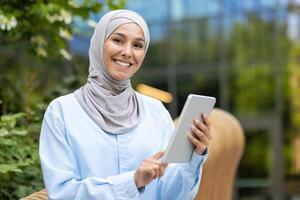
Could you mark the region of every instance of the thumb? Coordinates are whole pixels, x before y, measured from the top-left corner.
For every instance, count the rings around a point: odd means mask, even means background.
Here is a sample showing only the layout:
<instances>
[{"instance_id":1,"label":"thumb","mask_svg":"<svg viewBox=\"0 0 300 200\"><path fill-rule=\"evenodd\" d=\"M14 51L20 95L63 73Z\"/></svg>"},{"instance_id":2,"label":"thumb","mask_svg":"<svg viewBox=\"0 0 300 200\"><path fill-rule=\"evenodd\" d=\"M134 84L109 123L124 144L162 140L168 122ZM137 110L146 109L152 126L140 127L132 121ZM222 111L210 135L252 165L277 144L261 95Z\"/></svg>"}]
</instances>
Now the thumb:
<instances>
[{"instance_id":1,"label":"thumb","mask_svg":"<svg viewBox=\"0 0 300 200\"><path fill-rule=\"evenodd\" d=\"M158 152L151 156L151 158L158 160L159 159L164 155L164 151L158 151Z\"/></svg>"}]
</instances>

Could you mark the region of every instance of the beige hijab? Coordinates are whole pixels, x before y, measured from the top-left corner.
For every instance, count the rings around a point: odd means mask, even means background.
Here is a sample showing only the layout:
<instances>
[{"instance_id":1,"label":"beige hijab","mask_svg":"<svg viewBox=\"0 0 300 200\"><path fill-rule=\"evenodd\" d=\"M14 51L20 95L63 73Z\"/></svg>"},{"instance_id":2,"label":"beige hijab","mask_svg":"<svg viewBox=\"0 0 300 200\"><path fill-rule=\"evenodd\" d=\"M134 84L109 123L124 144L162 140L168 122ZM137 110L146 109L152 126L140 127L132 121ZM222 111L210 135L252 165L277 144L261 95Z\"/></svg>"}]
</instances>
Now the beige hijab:
<instances>
[{"instance_id":1,"label":"beige hijab","mask_svg":"<svg viewBox=\"0 0 300 200\"><path fill-rule=\"evenodd\" d=\"M108 133L115 134L122 134L126 132L137 125L140 119L141 110L139 101L132 87L129 79L120 81L113 79L107 71L103 59L103 49L105 40L120 26L127 23L136 23L142 30L144 34L145 44L145 54L148 48L150 39L148 27L144 19L138 13L128 10L118 10L109 12L102 17L96 27L90 42L89 55L89 59L90 63L89 68L89 76L86 84L74 92L75 97L84 110L94 121L99 127Z\"/></svg>"}]
</instances>

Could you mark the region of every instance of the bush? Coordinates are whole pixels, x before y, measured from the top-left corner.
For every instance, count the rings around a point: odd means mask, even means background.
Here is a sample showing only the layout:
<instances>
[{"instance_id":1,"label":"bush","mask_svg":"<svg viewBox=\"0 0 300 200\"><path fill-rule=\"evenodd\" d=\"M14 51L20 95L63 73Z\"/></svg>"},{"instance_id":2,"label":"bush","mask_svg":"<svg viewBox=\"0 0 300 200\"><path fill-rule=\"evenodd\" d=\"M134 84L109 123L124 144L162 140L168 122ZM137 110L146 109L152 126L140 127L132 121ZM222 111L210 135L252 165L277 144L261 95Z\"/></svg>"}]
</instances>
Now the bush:
<instances>
[{"instance_id":1,"label":"bush","mask_svg":"<svg viewBox=\"0 0 300 200\"><path fill-rule=\"evenodd\" d=\"M29 114L22 113L2 115L0 119L0 144L1 148L0 155L0 199L17 199L26 195L43 187L42 177L41 172L38 153L38 143L40 127L41 116L37 116L37 113L32 112Z\"/></svg>"}]
</instances>

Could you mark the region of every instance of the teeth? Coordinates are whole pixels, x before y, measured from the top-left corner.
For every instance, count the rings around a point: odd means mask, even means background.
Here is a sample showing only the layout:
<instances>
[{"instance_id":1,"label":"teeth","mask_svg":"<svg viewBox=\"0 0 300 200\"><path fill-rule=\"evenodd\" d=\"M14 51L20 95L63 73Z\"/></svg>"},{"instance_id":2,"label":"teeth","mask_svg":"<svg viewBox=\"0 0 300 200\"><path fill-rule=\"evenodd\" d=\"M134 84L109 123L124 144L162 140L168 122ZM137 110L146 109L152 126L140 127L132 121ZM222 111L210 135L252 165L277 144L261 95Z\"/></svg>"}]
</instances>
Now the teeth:
<instances>
[{"instance_id":1,"label":"teeth","mask_svg":"<svg viewBox=\"0 0 300 200\"><path fill-rule=\"evenodd\" d=\"M130 63L128 63L116 60L115 62L119 65L123 67L129 67L130 65Z\"/></svg>"}]
</instances>

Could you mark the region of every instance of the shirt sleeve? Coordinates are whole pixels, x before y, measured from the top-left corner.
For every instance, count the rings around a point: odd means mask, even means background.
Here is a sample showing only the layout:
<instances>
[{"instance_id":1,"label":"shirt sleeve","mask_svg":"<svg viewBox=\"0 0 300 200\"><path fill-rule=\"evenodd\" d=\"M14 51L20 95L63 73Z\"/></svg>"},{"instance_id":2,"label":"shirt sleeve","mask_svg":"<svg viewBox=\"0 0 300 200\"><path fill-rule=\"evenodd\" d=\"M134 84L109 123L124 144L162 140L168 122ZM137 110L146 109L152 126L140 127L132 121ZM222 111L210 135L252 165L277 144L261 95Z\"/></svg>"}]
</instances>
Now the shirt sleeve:
<instances>
[{"instance_id":1,"label":"shirt sleeve","mask_svg":"<svg viewBox=\"0 0 300 200\"><path fill-rule=\"evenodd\" d=\"M139 193L135 184L134 177L134 171L124 173L114 176L109 176L105 178L97 177L90 177L82 179L76 164L76 160L68 144L67 138L64 127L63 119L58 107L50 104L45 114L42 125L41 131L39 152L40 156L44 182L46 187L49 199L54 200L62 199L61 200L104 199L110 200L115 199L125 200L128 199L139 199Z\"/></svg>"},{"instance_id":2,"label":"shirt sleeve","mask_svg":"<svg viewBox=\"0 0 300 200\"><path fill-rule=\"evenodd\" d=\"M181 199L192 200L196 195L200 184L202 172L202 167L208 155L207 149L203 155L196 154L195 150L189 163L180 164L170 163L167 168L164 175L158 181L158 195L157 199L163 200L164 199L172 199L176 200L176 199L180 200ZM174 127L173 123L170 117L166 117L165 120L164 130L171 130L169 134L169 139L173 133Z\"/></svg>"}]
</instances>

